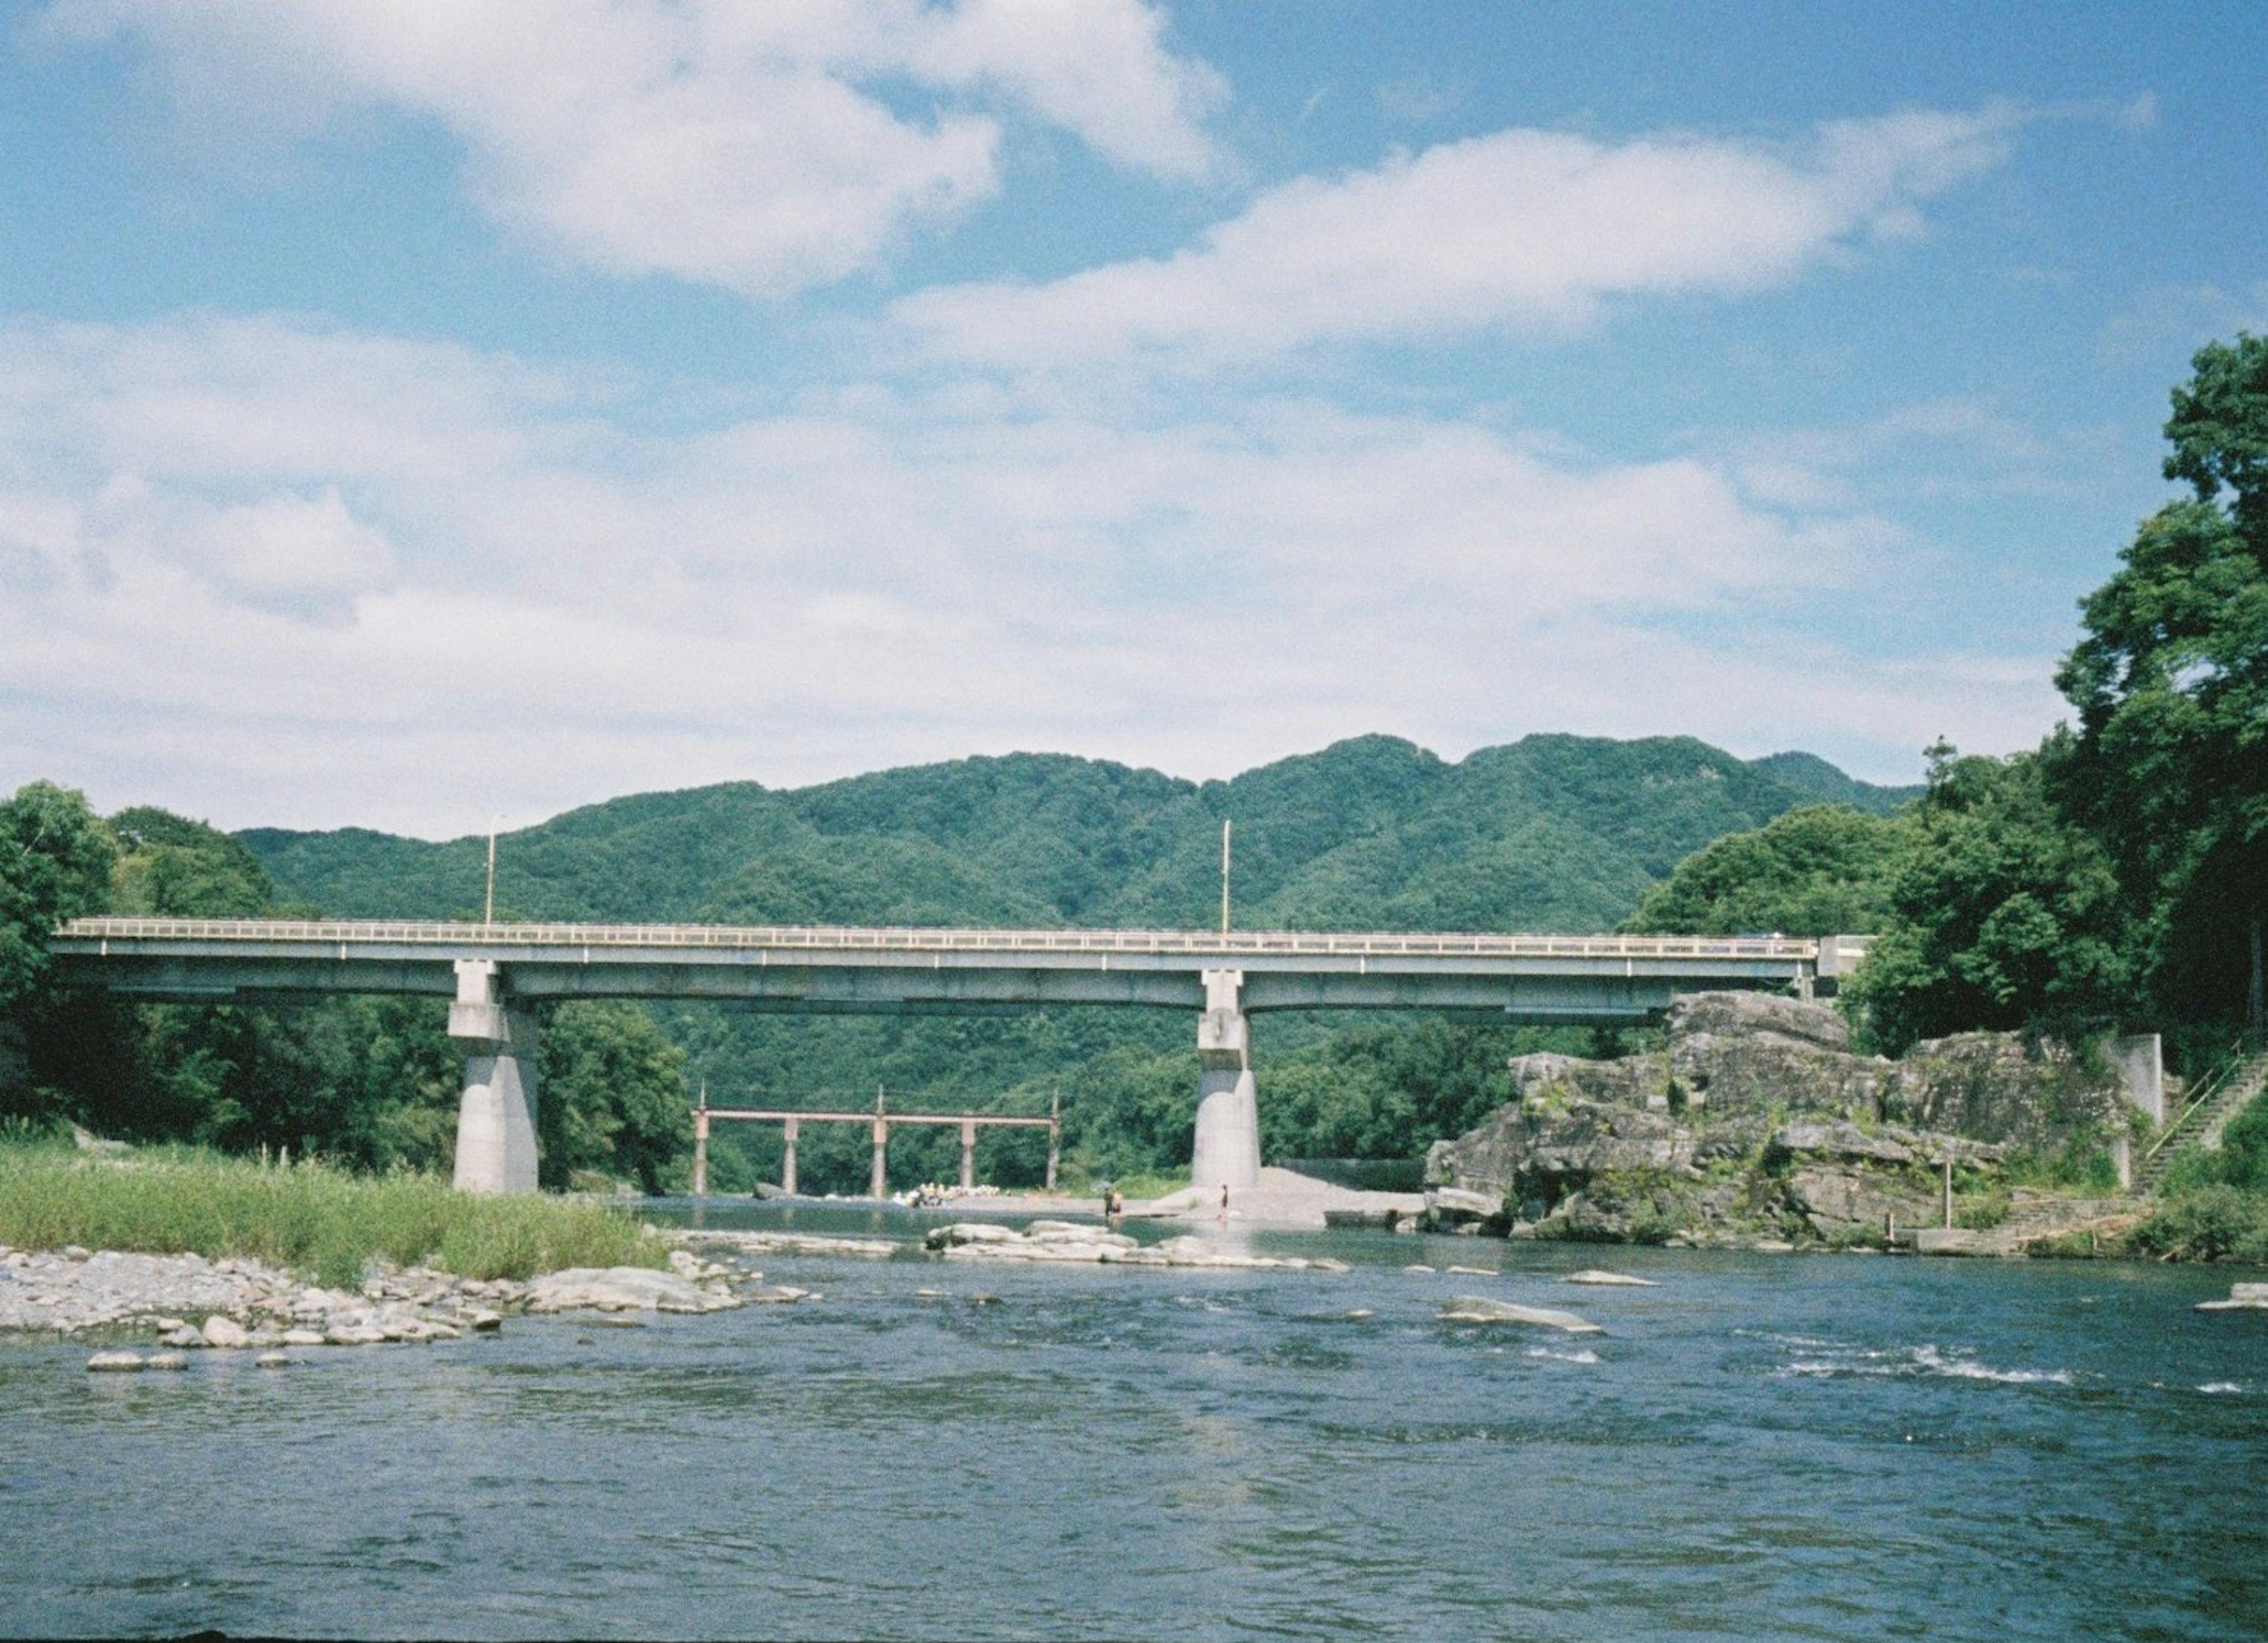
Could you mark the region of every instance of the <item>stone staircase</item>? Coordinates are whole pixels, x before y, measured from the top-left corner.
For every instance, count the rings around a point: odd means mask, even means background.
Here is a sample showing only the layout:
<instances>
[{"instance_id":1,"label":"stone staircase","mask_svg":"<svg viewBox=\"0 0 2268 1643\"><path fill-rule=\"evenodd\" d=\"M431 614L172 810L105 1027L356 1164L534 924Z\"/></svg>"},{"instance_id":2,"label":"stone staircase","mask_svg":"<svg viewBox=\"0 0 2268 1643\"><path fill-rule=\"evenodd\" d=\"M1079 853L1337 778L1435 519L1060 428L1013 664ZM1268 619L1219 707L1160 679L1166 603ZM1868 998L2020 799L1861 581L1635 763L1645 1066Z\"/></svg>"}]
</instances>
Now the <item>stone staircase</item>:
<instances>
[{"instance_id":1,"label":"stone staircase","mask_svg":"<svg viewBox=\"0 0 2268 1643\"><path fill-rule=\"evenodd\" d=\"M2155 1193L2162 1185L2177 1158L2193 1150L2218 1148L2228 1124L2268 1087L2268 1050L2228 1062L2220 1072L2206 1079L2177 1116L2170 1121L2146 1153L2134 1175L2135 1190L2141 1193Z\"/></svg>"}]
</instances>

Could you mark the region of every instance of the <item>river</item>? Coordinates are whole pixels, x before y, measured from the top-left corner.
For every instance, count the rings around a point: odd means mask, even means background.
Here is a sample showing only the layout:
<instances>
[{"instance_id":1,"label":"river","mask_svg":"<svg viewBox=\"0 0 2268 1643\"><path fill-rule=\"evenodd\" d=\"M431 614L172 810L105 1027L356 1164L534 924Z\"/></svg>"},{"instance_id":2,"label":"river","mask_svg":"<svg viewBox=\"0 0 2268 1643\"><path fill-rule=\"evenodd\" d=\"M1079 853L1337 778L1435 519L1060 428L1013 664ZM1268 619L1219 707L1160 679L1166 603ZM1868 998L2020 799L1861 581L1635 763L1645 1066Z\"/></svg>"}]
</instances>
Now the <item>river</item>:
<instances>
[{"instance_id":1,"label":"river","mask_svg":"<svg viewBox=\"0 0 2268 1643\"><path fill-rule=\"evenodd\" d=\"M281 1372L207 1352L181 1374L88 1375L84 1343L0 1344L0 1632L653 1636L2204 1639L2268 1637L2268 1313L2197 1314L2229 1273L2108 1264L1977 1263L1535 1247L1460 1238L1238 1234L1263 1252L1339 1255L1351 1273L1036 1268L931 1259L766 1258L771 1278L822 1290L822 1300L611 1328L574 1319L513 1318L500 1337L425 1347L311 1350ZM1434 1313L1458 1293L1572 1308L1606 1326L1601 1336L1442 1323ZM758 1206L707 1212L712 1224L917 1237L913 1215ZM1658 1288L1574 1288L1557 1276L1594 1264L1655 1278ZM1413 1262L1502 1268L1491 1278L1405 1271Z\"/></svg>"}]
</instances>

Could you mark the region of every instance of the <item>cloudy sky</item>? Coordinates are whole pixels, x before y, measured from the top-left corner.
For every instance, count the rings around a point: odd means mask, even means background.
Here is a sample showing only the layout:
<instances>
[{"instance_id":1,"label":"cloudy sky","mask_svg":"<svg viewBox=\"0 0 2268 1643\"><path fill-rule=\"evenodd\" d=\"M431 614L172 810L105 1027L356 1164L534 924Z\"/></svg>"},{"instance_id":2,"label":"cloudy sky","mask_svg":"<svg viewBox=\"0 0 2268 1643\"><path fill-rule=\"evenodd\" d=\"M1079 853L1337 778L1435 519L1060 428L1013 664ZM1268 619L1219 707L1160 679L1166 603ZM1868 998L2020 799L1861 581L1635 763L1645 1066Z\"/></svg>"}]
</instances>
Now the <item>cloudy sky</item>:
<instances>
[{"instance_id":1,"label":"cloudy sky","mask_svg":"<svg viewBox=\"0 0 2268 1643\"><path fill-rule=\"evenodd\" d=\"M1993 752L2033 743L2058 713L2049 678L2083 593L2169 488L2157 471L2167 391L2202 342L2268 326L2268 7L2238 4L2031 8L1016 0L428 5L69 1L9 11L0 57L0 785L49 776L108 807L156 801L232 826L367 824L446 837L627 792L747 777L778 785L983 751L1065 750L1209 777L1379 730L1456 755L1536 730L1698 735L1745 755L1804 747L1875 779L1912 779L1933 736Z\"/></svg>"}]
</instances>

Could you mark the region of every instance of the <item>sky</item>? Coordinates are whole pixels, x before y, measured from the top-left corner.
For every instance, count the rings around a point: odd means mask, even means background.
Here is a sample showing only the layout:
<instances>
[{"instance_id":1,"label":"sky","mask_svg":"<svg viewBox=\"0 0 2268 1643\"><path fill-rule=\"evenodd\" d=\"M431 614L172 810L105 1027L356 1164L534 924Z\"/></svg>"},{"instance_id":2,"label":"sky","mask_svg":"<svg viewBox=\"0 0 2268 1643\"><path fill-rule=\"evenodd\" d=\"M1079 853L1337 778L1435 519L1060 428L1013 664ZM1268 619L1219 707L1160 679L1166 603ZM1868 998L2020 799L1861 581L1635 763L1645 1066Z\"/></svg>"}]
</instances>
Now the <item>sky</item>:
<instances>
[{"instance_id":1,"label":"sky","mask_svg":"<svg viewBox=\"0 0 2268 1643\"><path fill-rule=\"evenodd\" d=\"M2085 594L2172 489L2160 473L2168 393L2204 343L2268 329L2268 6L2238 4L1845 5L1042 0L387 4L61 0L0 10L0 788L38 777L236 826L364 826L455 837L622 793L744 778L779 787L972 754L1056 750L1211 777L1371 732L1404 735L1450 758L1535 732L1694 735L1746 756L1803 748L1876 781L1915 780L1931 740L1998 754L2036 744L2063 711L2051 681Z\"/></svg>"}]
</instances>

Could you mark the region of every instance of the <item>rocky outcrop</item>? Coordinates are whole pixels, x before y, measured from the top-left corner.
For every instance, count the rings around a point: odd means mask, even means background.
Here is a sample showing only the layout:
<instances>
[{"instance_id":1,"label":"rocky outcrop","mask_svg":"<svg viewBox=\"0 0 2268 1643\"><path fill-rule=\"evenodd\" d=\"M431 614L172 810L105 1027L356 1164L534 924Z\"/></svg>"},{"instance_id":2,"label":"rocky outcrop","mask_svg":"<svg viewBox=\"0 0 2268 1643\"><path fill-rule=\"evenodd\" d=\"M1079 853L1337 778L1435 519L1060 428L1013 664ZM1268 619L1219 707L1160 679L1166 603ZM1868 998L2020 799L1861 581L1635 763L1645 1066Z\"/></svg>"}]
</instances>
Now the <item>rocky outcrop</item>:
<instances>
[{"instance_id":1,"label":"rocky outcrop","mask_svg":"<svg viewBox=\"0 0 2268 1643\"><path fill-rule=\"evenodd\" d=\"M1425 1177L1430 1187L1480 1195L1498 1205L1541 1199L1547 1207L1595 1175L1612 1171L1671 1171L1691 1168L1694 1132L1663 1113L1640 1106L1616 1105L1594 1100L1572 1100L1552 1103L1517 1102L1500 1109L1477 1129L1453 1141L1438 1142L1428 1153Z\"/></svg>"},{"instance_id":2,"label":"rocky outcrop","mask_svg":"<svg viewBox=\"0 0 2268 1643\"><path fill-rule=\"evenodd\" d=\"M1854 1117L1874 1116L1893 1064L1850 1052L1848 1028L1835 1010L1823 1005L1764 994L1719 991L1690 996L1674 1005L1666 1022L1669 1104L1728 1115L1779 1109L1830 1112Z\"/></svg>"},{"instance_id":3,"label":"rocky outcrop","mask_svg":"<svg viewBox=\"0 0 2268 1643\"><path fill-rule=\"evenodd\" d=\"M1885 1118L1992 1141L2055 1151L2077 1137L2110 1131L2125 1122L2125 1101L2119 1072L2065 1046L2011 1034L1980 1032L1920 1042L1911 1049L1884 1090L1881 1112Z\"/></svg>"},{"instance_id":4,"label":"rocky outcrop","mask_svg":"<svg viewBox=\"0 0 2268 1643\"><path fill-rule=\"evenodd\" d=\"M1845 1242L1879 1234L1889 1219L1910 1227L1942 1215L1939 1168L1950 1159L1968 1188L2018 1147L2049 1149L2115 1129L2124 1118L2117 1077L2061 1049L2029 1049L2013 1035L1974 1035L1923 1044L1904 1063L1852 1053L1845 1021L1827 1006L1756 993L1709 993L1682 998L1667 1017L1663 1050L1611 1062L1530 1054L1510 1063L1516 1098L1467 1134L1435 1144L1425 1165L1434 1224L1523 1235L1603 1241L1723 1242L1786 1237Z\"/></svg>"}]
</instances>

